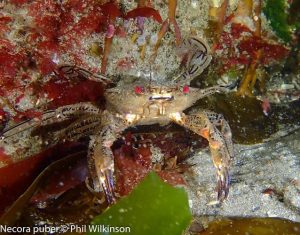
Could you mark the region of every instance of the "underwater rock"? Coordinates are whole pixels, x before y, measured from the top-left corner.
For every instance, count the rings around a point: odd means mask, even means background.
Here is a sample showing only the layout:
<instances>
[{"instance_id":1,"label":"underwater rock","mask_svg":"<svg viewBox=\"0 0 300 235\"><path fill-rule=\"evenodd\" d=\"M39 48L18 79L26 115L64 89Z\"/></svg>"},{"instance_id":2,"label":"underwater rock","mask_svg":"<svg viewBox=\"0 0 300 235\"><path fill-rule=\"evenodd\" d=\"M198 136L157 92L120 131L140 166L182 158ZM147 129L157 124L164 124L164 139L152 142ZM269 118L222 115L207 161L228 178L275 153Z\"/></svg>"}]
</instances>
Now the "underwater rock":
<instances>
[{"instance_id":1,"label":"underwater rock","mask_svg":"<svg viewBox=\"0 0 300 235\"><path fill-rule=\"evenodd\" d=\"M231 185L228 199L221 204L216 204L212 202L216 200L215 185L215 171L208 150L201 151L187 161L192 165L190 175L186 179L191 190L189 190L193 214L201 216L206 215L233 217L276 217L283 218L295 221L300 221L300 163L299 159L300 141L300 130L298 129L283 137L274 139L264 143L253 145L235 145L235 157L232 163L231 172Z\"/></svg>"}]
</instances>

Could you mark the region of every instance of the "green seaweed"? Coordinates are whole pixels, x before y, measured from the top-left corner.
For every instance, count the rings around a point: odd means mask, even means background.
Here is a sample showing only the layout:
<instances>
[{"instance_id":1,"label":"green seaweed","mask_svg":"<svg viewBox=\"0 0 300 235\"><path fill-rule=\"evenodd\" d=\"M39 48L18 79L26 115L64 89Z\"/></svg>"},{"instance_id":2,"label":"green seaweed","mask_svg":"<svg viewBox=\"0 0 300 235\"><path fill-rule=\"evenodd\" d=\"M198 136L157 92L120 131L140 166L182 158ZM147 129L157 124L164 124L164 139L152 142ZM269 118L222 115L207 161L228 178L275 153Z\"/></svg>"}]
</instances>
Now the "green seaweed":
<instances>
[{"instance_id":1,"label":"green seaweed","mask_svg":"<svg viewBox=\"0 0 300 235\"><path fill-rule=\"evenodd\" d=\"M156 173L150 172L144 179L130 194L111 207L102 214L94 218L91 224L94 228L98 226L114 228L124 226L129 226L130 232L126 234L147 235L162 235L164 234L181 235L183 231L187 228L192 218L188 203L188 198L186 192L181 188L175 188L165 183L158 177ZM115 232L108 232L104 231L91 232L90 230L89 234L120 234Z\"/></svg>"},{"instance_id":2,"label":"green seaweed","mask_svg":"<svg viewBox=\"0 0 300 235\"><path fill-rule=\"evenodd\" d=\"M272 28L275 32L277 36L287 43L291 41L291 29L289 24L288 23L288 16L286 6L286 1L284 0L266 0L265 6L263 9L263 11L269 21Z\"/></svg>"}]
</instances>

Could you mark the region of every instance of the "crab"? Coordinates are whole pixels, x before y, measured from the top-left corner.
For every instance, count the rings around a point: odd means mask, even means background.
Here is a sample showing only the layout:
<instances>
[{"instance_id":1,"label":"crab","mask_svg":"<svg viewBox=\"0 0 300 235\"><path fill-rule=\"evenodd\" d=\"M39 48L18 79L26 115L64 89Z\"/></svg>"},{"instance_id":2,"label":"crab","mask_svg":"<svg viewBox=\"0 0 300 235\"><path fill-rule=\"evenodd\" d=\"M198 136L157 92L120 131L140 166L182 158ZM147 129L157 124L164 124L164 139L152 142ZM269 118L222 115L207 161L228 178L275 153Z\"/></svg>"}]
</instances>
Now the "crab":
<instances>
[{"instance_id":1,"label":"crab","mask_svg":"<svg viewBox=\"0 0 300 235\"><path fill-rule=\"evenodd\" d=\"M46 136L43 136L43 143L48 146L64 141L75 141L84 137L90 137L88 152L88 165L90 174L88 185L94 191L104 193L106 199L109 204L116 202L116 196L114 182L114 160L111 148L112 144L127 128L140 125L158 124L163 125L173 122L192 131L208 140L213 162L217 172L217 197L220 202L228 197L230 180L229 173L230 162L234 153L230 126L221 114L205 110L191 114L186 114L185 110L190 107L198 100L206 96L219 92L229 92L231 86L215 86L204 89L196 88L189 85L192 79L199 75L209 65L212 58L207 45L204 41L194 37L184 39L182 45L188 53L187 65L185 71L170 81L162 84L154 83L152 78L145 79L134 77L122 79L111 87L106 89L105 95L106 101L106 109L102 110L93 104L86 102L63 106L56 109L45 112L39 120L31 119L5 130L1 137L1 144L16 144L22 137L22 132L29 131L31 136L38 135L39 130L51 125L59 123L65 126L60 129L48 129ZM112 80L104 76L95 74L76 66L64 65L59 67L57 72L70 78L77 77L89 79L112 85Z\"/></svg>"}]
</instances>

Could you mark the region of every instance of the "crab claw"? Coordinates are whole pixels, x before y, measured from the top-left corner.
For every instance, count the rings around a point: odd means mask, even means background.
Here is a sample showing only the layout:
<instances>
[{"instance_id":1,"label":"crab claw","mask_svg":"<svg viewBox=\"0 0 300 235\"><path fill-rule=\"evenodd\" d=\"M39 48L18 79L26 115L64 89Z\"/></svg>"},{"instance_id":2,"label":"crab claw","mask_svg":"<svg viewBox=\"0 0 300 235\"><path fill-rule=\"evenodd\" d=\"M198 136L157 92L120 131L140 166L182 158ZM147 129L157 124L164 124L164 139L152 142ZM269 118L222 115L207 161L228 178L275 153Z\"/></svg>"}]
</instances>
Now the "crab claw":
<instances>
[{"instance_id":1,"label":"crab claw","mask_svg":"<svg viewBox=\"0 0 300 235\"><path fill-rule=\"evenodd\" d=\"M92 137L90 141L88 153L88 164L89 168L91 185L92 191L98 193L103 192L106 200L109 205L110 205L116 202L113 174L114 170L114 165L112 153L108 150L110 147L109 141L105 141L101 136L101 132L100 136Z\"/></svg>"},{"instance_id":2,"label":"crab claw","mask_svg":"<svg viewBox=\"0 0 300 235\"><path fill-rule=\"evenodd\" d=\"M116 202L114 182L113 173L114 175L114 167L113 158L111 154L105 155L105 153L98 150L102 150L101 149L103 145L105 149L105 145L102 141L101 146L98 144L95 148L93 160L94 160L96 173L96 177L94 181L94 188L98 191L103 191L105 197L108 204L112 204ZM99 187L99 182L101 187L100 189Z\"/></svg>"},{"instance_id":3,"label":"crab claw","mask_svg":"<svg viewBox=\"0 0 300 235\"><path fill-rule=\"evenodd\" d=\"M229 125L222 115L219 115L210 111L203 111L200 113L189 115L178 113L175 117L175 115L170 117L174 122L187 128L203 137L208 140L213 163L217 171L217 198L220 203L227 198L229 193L229 189L230 181L229 171L230 163L234 153L233 148L231 137L231 131Z\"/></svg>"},{"instance_id":4,"label":"crab claw","mask_svg":"<svg viewBox=\"0 0 300 235\"><path fill-rule=\"evenodd\" d=\"M218 201L222 202L222 201L228 197L230 182L230 177L227 168L222 168L224 169L218 170L217 177L218 182L217 189L217 197Z\"/></svg>"},{"instance_id":5,"label":"crab claw","mask_svg":"<svg viewBox=\"0 0 300 235\"><path fill-rule=\"evenodd\" d=\"M106 199L109 204L112 204L116 202L116 198L114 193L114 189L113 172L110 170L106 170L104 173L105 178L104 179L101 183L105 194Z\"/></svg>"}]
</instances>

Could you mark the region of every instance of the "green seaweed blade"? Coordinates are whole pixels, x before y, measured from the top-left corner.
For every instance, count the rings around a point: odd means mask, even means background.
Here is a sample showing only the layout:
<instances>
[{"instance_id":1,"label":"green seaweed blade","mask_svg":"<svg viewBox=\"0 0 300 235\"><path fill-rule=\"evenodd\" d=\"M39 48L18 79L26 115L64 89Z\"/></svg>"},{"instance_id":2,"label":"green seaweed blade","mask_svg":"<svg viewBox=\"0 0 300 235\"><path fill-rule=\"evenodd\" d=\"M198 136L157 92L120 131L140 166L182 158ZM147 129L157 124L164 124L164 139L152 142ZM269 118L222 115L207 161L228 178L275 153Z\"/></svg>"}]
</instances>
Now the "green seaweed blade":
<instances>
[{"instance_id":1,"label":"green seaweed blade","mask_svg":"<svg viewBox=\"0 0 300 235\"><path fill-rule=\"evenodd\" d=\"M288 23L288 16L286 11L286 7L285 0L266 0L265 6L263 9L263 11L269 21L272 28L278 37L282 39L283 41L287 43L291 41L291 32L290 27Z\"/></svg>"},{"instance_id":2,"label":"green seaweed blade","mask_svg":"<svg viewBox=\"0 0 300 235\"><path fill-rule=\"evenodd\" d=\"M107 210L102 214L94 218L91 224L95 230L98 227L102 226L103 231L91 231L87 234L120 234L115 231L107 232L108 225L109 226L114 229L118 227L126 226L130 228L130 232L124 234L147 235L181 235L191 221L192 217L189 207L187 194L183 188L175 188L163 182L155 172L150 172L144 179L127 197L123 198L118 202ZM104 229L105 226L106 232Z\"/></svg>"}]
</instances>

